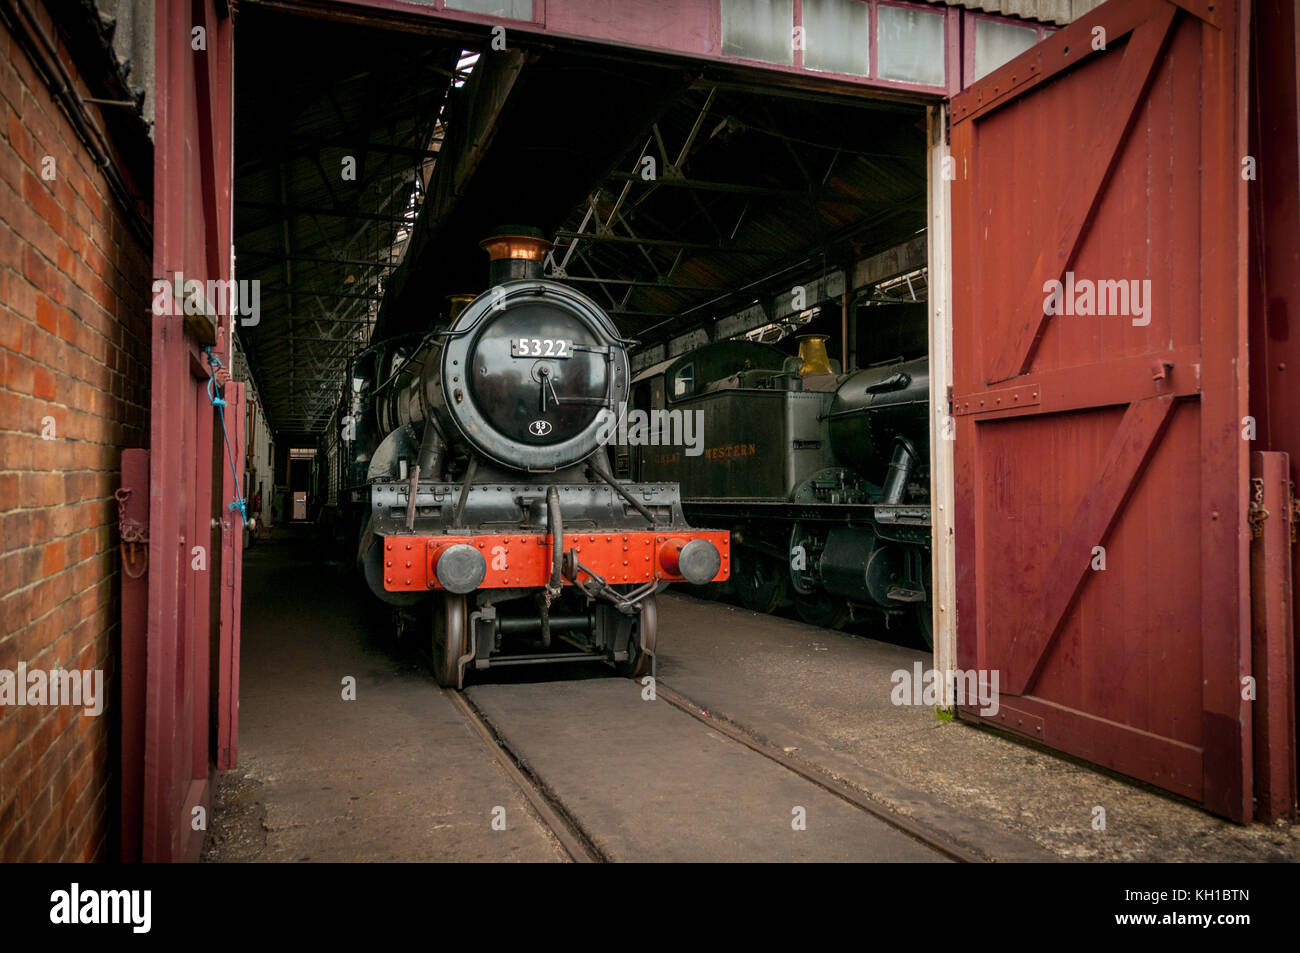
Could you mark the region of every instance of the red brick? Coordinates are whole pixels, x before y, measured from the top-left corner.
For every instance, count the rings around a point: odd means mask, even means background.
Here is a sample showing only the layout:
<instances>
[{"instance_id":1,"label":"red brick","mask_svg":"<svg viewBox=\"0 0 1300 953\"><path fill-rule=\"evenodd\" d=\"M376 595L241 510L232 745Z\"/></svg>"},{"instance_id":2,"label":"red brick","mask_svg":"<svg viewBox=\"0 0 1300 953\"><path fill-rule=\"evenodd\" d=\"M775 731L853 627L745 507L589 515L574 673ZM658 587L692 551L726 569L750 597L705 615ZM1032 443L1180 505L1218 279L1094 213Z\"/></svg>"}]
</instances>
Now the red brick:
<instances>
[{"instance_id":1,"label":"red brick","mask_svg":"<svg viewBox=\"0 0 1300 953\"><path fill-rule=\"evenodd\" d=\"M57 276L44 258L31 246L24 249L23 260L23 273L27 280L34 286L45 290L58 297L56 288Z\"/></svg>"},{"instance_id":2,"label":"red brick","mask_svg":"<svg viewBox=\"0 0 1300 953\"><path fill-rule=\"evenodd\" d=\"M23 320L23 324L30 324L35 314L38 293L34 284L15 274L10 279L10 295L6 302L7 308ZM18 331L26 335L11 344L11 349L30 355L34 349L34 327L31 331L19 327ZM11 329L6 335L6 342L9 347L8 340L16 332Z\"/></svg>"},{"instance_id":3,"label":"red brick","mask_svg":"<svg viewBox=\"0 0 1300 953\"><path fill-rule=\"evenodd\" d=\"M46 183L29 171L23 178L23 195L35 211L58 233L63 232L66 216Z\"/></svg>"},{"instance_id":4,"label":"red brick","mask_svg":"<svg viewBox=\"0 0 1300 953\"><path fill-rule=\"evenodd\" d=\"M34 370L33 395L48 400L54 400L56 395L54 375L48 370L37 365Z\"/></svg>"},{"instance_id":5,"label":"red brick","mask_svg":"<svg viewBox=\"0 0 1300 953\"><path fill-rule=\"evenodd\" d=\"M73 266L76 256L71 247L64 243L59 243L56 261L58 269L63 273L67 274Z\"/></svg>"},{"instance_id":6,"label":"red brick","mask_svg":"<svg viewBox=\"0 0 1300 953\"><path fill-rule=\"evenodd\" d=\"M28 167L36 167L36 159L31 135L25 127L16 110L21 104L17 104L10 102L11 109L8 114L7 131L9 143L17 154L21 157Z\"/></svg>"},{"instance_id":7,"label":"red brick","mask_svg":"<svg viewBox=\"0 0 1300 953\"><path fill-rule=\"evenodd\" d=\"M52 543L45 546L43 552L42 571L44 575L50 576L65 568L65 555L63 543Z\"/></svg>"},{"instance_id":8,"label":"red brick","mask_svg":"<svg viewBox=\"0 0 1300 953\"><path fill-rule=\"evenodd\" d=\"M38 324L47 331L55 332L58 325L58 309L50 299L42 294L38 294L36 301L36 316Z\"/></svg>"},{"instance_id":9,"label":"red brick","mask_svg":"<svg viewBox=\"0 0 1300 953\"><path fill-rule=\"evenodd\" d=\"M13 390L24 393L32 393L34 377L34 365L30 360L18 354L11 352L5 355L3 376L0 380L1 384Z\"/></svg>"},{"instance_id":10,"label":"red brick","mask_svg":"<svg viewBox=\"0 0 1300 953\"><path fill-rule=\"evenodd\" d=\"M80 346L79 338L82 327L73 314L66 310L61 309L58 313L57 333L62 339L75 346Z\"/></svg>"}]
</instances>

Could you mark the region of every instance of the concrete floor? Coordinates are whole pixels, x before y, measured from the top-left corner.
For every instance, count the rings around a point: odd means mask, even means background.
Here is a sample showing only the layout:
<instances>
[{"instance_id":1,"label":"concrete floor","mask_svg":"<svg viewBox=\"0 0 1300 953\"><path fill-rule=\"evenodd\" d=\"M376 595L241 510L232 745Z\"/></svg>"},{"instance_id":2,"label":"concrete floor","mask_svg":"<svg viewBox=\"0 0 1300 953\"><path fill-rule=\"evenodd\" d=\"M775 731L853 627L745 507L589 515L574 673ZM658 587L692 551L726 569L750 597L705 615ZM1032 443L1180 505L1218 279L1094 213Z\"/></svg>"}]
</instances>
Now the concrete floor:
<instances>
[{"instance_id":1,"label":"concrete floor","mask_svg":"<svg viewBox=\"0 0 1300 953\"><path fill-rule=\"evenodd\" d=\"M511 749L521 754L610 860L663 862L812 861L936 862L945 859L934 851L662 701L645 700L639 683L621 678L552 683L480 685L467 689L472 700L496 727ZM800 830L793 825L799 811Z\"/></svg>"},{"instance_id":2,"label":"concrete floor","mask_svg":"<svg viewBox=\"0 0 1300 953\"><path fill-rule=\"evenodd\" d=\"M280 539L259 543L246 554L239 768L221 779L206 860L561 860L559 846L411 650L386 639L384 621L343 568L322 564L309 538L282 532ZM859 790L877 804L991 860L1300 860L1300 839L1291 828L1236 827L1166 795L989 731L938 719L931 709L889 704L890 673L927 657L917 650L670 593L661 597L658 676L662 683L753 736ZM937 860L931 850L665 704L642 702L639 685L583 668L544 682L542 673L488 672L467 693L611 860ZM792 808L805 808L807 831L791 830ZM356 679L356 701L340 697L347 676ZM1096 806L1106 808L1106 830L1091 826ZM492 829L496 809L504 809L505 830Z\"/></svg>"},{"instance_id":3,"label":"concrete floor","mask_svg":"<svg viewBox=\"0 0 1300 953\"><path fill-rule=\"evenodd\" d=\"M245 554L240 713L239 768L222 779L206 859L288 861L446 860L559 861L565 856L461 716L418 662L376 640L378 627L365 611L355 582L336 568L318 563L308 538L294 536L258 543ZM493 830L493 808L504 807L506 830ZM355 678L355 701L343 700L343 679Z\"/></svg>"},{"instance_id":4,"label":"concrete floor","mask_svg":"<svg viewBox=\"0 0 1300 953\"><path fill-rule=\"evenodd\" d=\"M868 792L902 814L922 819L978 852L1000 860L1028 860L1045 853L1063 860L1130 861L1300 861L1300 829L1288 825L1243 827L1221 820L1174 796L993 731L938 718L931 708L891 705L891 674L920 660L928 669L930 656L918 650L844 634L683 595L671 595L661 601L659 674L663 681L703 707ZM1092 828L1095 807L1105 808L1105 830Z\"/></svg>"}]
</instances>

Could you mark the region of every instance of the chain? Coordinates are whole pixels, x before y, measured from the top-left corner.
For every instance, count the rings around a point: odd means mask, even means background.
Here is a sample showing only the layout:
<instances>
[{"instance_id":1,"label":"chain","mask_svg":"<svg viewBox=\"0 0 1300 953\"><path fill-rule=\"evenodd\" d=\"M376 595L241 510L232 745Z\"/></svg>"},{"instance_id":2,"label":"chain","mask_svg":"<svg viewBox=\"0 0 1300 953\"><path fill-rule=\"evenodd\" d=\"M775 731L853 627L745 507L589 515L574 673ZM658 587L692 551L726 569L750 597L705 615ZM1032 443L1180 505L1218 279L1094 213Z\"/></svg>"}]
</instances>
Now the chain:
<instances>
[{"instance_id":1,"label":"chain","mask_svg":"<svg viewBox=\"0 0 1300 953\"><path fill-rule=\"evenodd\" d=\"M123 563L123 571L130 578L139 579L147 572L148 559L148 538L146 525L127 516L126 505L133 492L130 488L122 487L115 491L115 497L118 502L120 545ZM132 566L139 562L139 571L132 571ZM141 553L143 556L133 556L133 553Z\"/></svg>"}]
</instances>

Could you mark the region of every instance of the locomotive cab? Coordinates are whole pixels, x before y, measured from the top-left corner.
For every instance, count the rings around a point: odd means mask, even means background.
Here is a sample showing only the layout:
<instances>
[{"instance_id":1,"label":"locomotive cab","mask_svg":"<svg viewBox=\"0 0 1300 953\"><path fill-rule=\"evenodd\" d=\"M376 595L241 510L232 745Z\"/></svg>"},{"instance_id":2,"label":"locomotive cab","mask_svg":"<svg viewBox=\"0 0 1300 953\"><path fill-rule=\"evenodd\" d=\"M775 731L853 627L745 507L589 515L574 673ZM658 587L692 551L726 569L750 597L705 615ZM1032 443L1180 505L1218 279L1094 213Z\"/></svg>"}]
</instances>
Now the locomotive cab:
<instances>
[{"instance_id":1,"label":"locomotive cab","mask_svg":"<svg viewBox=\"0 0 1300 953\"><path fill-rule=\"evenodd\" d=\"M726 442L709 445L696 458L634 448L625 470L636 479L678 482L687 518L728 528L736 548L731 590L745 607L766 613L791 604L808 623L834 627L869 614L912 621L922 641L931 642L929 460L929 358L901 355L846 374L826 354L822 335L801 337L799 356L753 341L714 342L643 370L633 382L633 407L653 411L670 407L700 415L703 433L726 435Z\"/></svg>"}]
</instances>

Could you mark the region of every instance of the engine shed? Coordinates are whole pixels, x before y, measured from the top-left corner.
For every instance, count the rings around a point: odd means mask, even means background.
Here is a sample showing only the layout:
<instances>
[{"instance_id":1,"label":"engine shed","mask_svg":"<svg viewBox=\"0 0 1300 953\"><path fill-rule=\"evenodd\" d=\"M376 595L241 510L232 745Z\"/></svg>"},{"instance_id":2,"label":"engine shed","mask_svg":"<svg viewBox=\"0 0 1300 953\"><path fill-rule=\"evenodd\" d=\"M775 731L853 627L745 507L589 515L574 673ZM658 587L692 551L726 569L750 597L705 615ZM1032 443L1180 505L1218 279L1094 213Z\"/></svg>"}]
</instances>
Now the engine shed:
<instances>
[{"instance_id":1,"label":"engine shed","mask_svg":"<svg viewBox=\"0 0 1300 953\"><path fill-rule=\"evenodd\" d=\"M1295 490L1299 433L1287 315L1300 306L1296 13L1284 0L202 0L191 4L3 2L12 51L1 94L15 173L4 176L4 668L107 671L112 728L67 726L66 709L19 708L0 697L0 858L193 861L224 810L219 777L268 777L288 764L272 733L293 723L293 751L314 750L315 699L293 710L273 700L273 678L357 681L341 649L406 661L406 651L375 646L355 570L405 613L408 593L509 586L529 512L557 539L544 465L490 472L496 498L526 514L490 538L501 565L462 521L479 465L428 437L471 424L410 409L448 382L428 376L444 352L483 373L470 344L456 352L461 315L493 315L493 290L516 280L569 288L608 320L608 336L583 351L626 352L626 379L600 384L611 403L591 488L557 492L555 505L584 527L599 489L619 512L618 541L591 534L586 557L628 566L629 546L646 546L644 578L674 584L657 610L658 654L607 656L697 721L842 800L925 803L920 819L826 844L792 859L1042 859L1069 850L1011 820L987 837L908 758L936 765L987 756L995 767L944 784L1055 784L1050 769L1107 779L1224 828L1224 857L1253 859L1243 832L1295 817L1297 805ZM554 828L570 855L644 856L611 807L567 815L594 781L556 746L571 718L604 726L591 748L620 766L613 680L487 669L490 639L601 631L597 612L550 601L561 590L561 546L526 552L537 588L547 586L538 626L480 612L433 623L438 644L462 667L438 684L487 688L446 702L436 683L418 688L526 767L512 782L563 802ZM582 404L534 362L520 446L549 433L548 396ZM417 538L416 583L384 581L382 542ZM861 720L860 776L838 762L838 729L801 710ZM762 702L756 687L788 669L798 703ZM762 841L728 833L726 860L764 857ZM1033 751L1049 772L1029 779L996 759ZM908 751L900 739L939 719L948 735ZM454 533L419 529L419 519L455 510ZM438 641L452 624L469 625L469 648ZM639 524L657 489L668 522ZM433 785L446 800L463 796L445 770ZM919 720L876 731L901 706ZM689 745L686 774L713 762ZM581 337L538 330L537 347Z\"/></svg>"}]
</instances>

